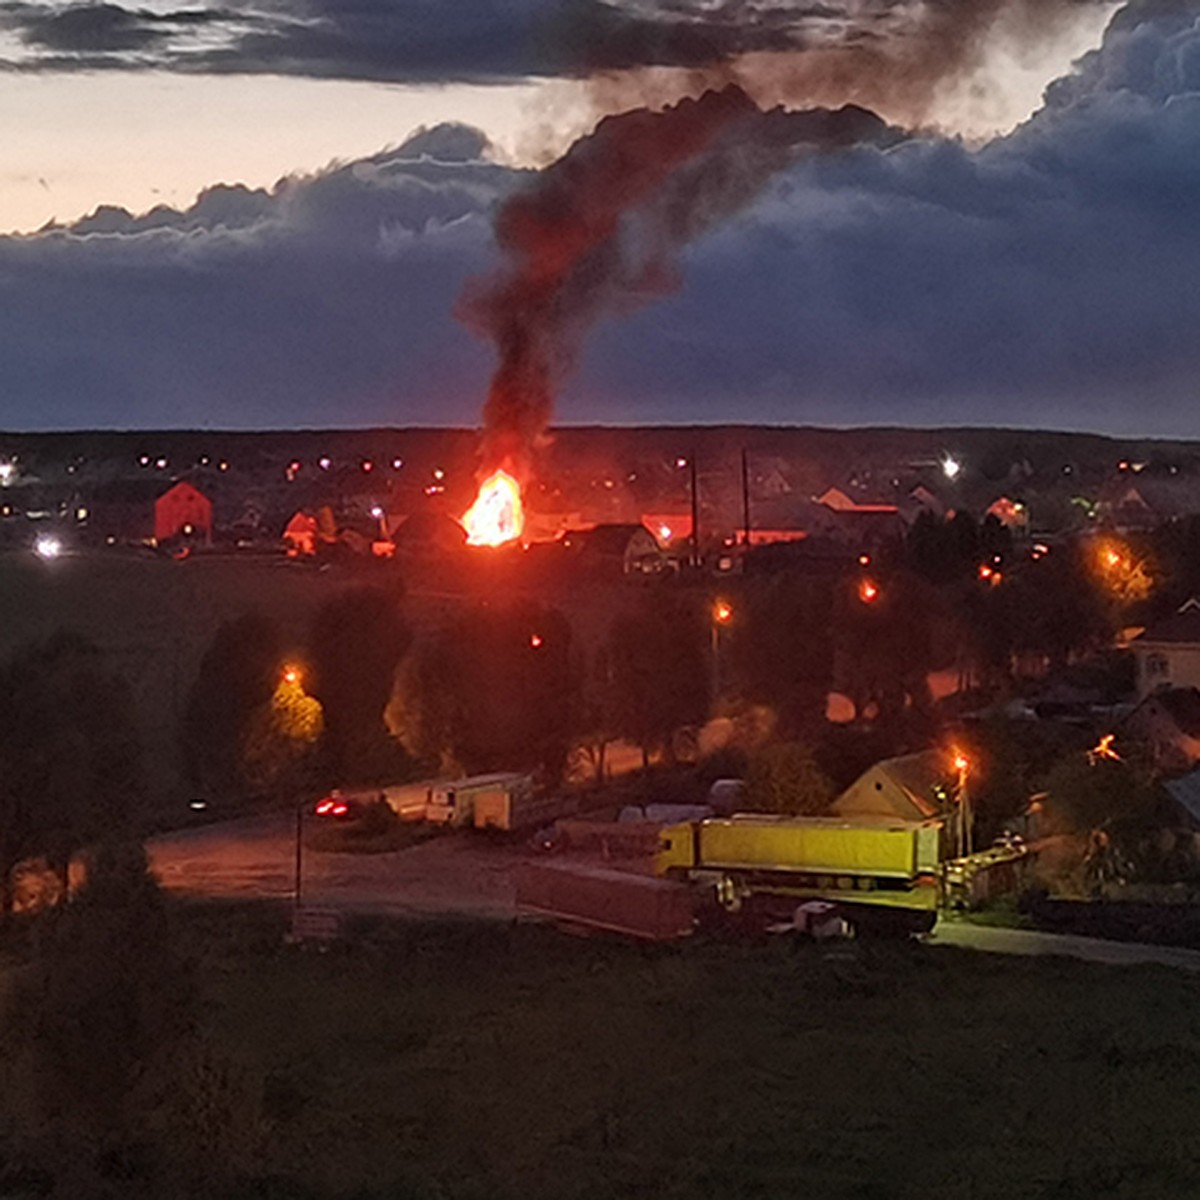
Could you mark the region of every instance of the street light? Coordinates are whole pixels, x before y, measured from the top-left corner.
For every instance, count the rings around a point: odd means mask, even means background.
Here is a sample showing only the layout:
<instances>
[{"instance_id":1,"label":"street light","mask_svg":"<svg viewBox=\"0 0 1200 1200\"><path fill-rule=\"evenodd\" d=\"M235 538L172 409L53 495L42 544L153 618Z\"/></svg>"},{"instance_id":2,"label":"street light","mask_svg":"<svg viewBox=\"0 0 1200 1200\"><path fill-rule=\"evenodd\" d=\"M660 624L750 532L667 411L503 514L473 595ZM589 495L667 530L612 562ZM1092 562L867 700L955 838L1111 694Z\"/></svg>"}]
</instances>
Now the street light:
<instances>
[{"instance_id":1,"label":"street light","mask_svg":"<svg viewBox=\"0 0 1200 1200\"><path fill-rule=\"evenodd\" d=\"M972 823L969 794L967 784L972 763L964 752L956 748L953 752L952 764L957 776L955 795L958 807L958 853L961 858L972 854Z\"/></svg>"},{"instance_id":2,"label":"street light","mask_svg":"<svg viewBox=\"0 0 1200 1200\"><path fill-rule=\"evenodd\" d=\"M61 541L53 535L43 534L36 539L34 550L37 555L44 560L50 560L58 558L61 554L63 549Z\"/></svg>"},{"instance_id":3,"label":"street light","mask_svg":"<svg viewBox=\"0 0 1200 1200\"><path fill-rule=\"evenodd\" d=\"M721 629L731 624L734 617L734 608L727 599L719 598L713 602L710 615L711 677L711 703L714 710L721 691L720 636Z\"/></svg>"}]
</instances>

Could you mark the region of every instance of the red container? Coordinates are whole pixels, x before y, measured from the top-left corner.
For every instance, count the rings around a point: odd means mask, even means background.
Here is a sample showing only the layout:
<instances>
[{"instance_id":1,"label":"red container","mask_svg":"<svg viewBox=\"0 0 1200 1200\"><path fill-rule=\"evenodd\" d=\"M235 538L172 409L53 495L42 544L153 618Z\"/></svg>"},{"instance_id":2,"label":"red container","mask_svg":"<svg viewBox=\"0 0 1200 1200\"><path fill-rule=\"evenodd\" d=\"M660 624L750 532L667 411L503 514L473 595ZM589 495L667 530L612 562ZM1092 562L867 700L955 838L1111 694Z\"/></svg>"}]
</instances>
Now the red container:
<instances>
[{"instance_id":1,"label":"red container","mask_svg":"<svg viewBox=\"0 0 1200 1200\"><path fill-rule=\"evenodd\" d=\"M671 940L691 935L695 922L693 890L682 884L602 867L566 862L524 863L516 874L517 904L522 911L557 918L563 922L614 931L649 940Z\"/></svg>"}]
</instances>

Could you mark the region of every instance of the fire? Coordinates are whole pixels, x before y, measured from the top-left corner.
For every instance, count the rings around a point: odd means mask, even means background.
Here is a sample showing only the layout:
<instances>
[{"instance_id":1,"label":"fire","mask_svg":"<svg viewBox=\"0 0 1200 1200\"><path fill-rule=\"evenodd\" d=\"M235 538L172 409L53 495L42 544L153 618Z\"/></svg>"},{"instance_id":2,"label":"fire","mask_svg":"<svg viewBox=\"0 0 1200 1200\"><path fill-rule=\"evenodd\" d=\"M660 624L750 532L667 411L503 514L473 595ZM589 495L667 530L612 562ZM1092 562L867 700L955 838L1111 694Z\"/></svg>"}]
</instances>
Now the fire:
<instances>
[{"instance_id":1,"label":"fire","mask_svg":"<svg viewBox=\"0 0 1200 1200\"><path fill-rule=\"evenodd\" d=\"M499 546L519 538L524 531L525 519L520 486L515 478L500 468L481 483L476 500L460 520L468 535L467 544L477 546Z\"/></svg>"}]
</instances>

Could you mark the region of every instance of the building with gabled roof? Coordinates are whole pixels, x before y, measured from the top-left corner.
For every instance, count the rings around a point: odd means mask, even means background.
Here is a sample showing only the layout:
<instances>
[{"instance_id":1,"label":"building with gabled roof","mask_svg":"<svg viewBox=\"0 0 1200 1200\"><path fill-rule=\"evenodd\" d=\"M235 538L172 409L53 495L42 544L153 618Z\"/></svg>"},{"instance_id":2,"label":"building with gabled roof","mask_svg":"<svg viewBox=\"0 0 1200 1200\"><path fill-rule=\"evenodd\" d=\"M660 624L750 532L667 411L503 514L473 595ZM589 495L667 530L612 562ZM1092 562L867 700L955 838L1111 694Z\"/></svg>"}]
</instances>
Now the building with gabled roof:
<instances>
[{"instance_id":1,"label":"building with gabled roof","mask_svg":"<svg viewBox=\"0 0 1200 1200\"><path fill-rule=\"evenodd\" d=\"M206 543L212 543L213 502L188 480L179 480L156 499L154 506L154 538L160 543L179 537L202 540Z\"/></svg>"},{"instance_id":2,"label":"building with gabled roof","mask_svg":"<svg viewBox=\"0 0 1200 1200\"><path fill-rule=\"evenodd\" d=\"M830 811L839 816L921 821L933 819L947 814L953 808L955 780L954 771L943 753L935 750L928 751L882 760L871 767L833 801Z\"/></svg>"},{"instance_id":3,"label":"building with gabled roof","mask_svg":"<svg viewBox=\"0 0 1200 1200\"><path fill-rule=\"evenodd\" d=\"M563 536L562 545L565 550L577 556L581 564L602 570L612 568L626 575L658 573L666 567L666 558L658 542L651 532L642 524L600 524L586 530L573 530Z\"/></svg>"},{"instance_id":4,"label":"building with gabled roof","mask_svg":"<svg viewBox=\"0 0 1200 1200\"><path fill-rule=\"evenodd\" d=\"M1200 690L1194 687L1167 687L1151 693L1122 722L1122 731L1144 744L1149 750L1156 765L1168 771L1188 770L1200 761Z\"/></svg>"},{"instance_id":5,"label":"building with gabled roof","mask_svg":"<svg viewBox=\"0 0 1200 1200\"><path fill-rule=\"evenodd\" d=\"M1137 685L1140 698L1164 688L1189 687L1200 688L1200 599L1192 596L1173 614L1149 626L1131 643L1137 664Z\"/></svg>"}]
</instances>

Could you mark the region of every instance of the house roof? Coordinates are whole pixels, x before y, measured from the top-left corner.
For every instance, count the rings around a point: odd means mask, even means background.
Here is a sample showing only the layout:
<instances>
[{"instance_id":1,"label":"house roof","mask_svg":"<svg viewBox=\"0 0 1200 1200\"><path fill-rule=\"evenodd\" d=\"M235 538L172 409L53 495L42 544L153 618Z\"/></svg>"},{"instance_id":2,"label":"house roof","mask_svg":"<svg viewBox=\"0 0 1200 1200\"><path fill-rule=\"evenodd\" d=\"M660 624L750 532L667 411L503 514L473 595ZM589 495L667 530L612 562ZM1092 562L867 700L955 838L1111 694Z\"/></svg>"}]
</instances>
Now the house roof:
<instances>
[{"instance_id":1,"label":"house roof","mask_svg":"<svg viewBox=\"0 0 1200 1200\"><path fill-rule=\"evenodd\" d=\"M400 543L433 546L454 547L465 545L467 535L461 524L447 514L428 511L419 511L407 517L393 532L393 541Z\"/></svg>"},{"instance_id":2,"label":"house roof","mask_svg":"<svg viewBox=\"0 0 1200 1200\"><path fill-rule=\"evenodd\" d=\"M641 524L600 524L588 530L572 530L565 535L563 541L566 547L579 551L601 555L624 556L633 538L640 534L652 539L653 535Z\"/></svg>"},{"instance_id":3,"label":"house roof","mask_svg":"<svg viewBox=\"0 0 1200 1200\"><path fill-rule=\"evenodd\" d=\"M1200 768L1197 768L1182 776L1164 783L1165 789L1171 799L1200 827Z\"/></svg>"},{"instance_id":4,"label":"house roof","mask_svg":"<svg viewBox=\"0 0 1200 1200\"><path fill-rule=\"evenodd\" d=\"M833 811L844 814L901 816L910 819L929 819L945 811L951 781L944 755L933 749L919 753L882 760L869 769L833 802ZM874 790L865 785L871 776L884 775L901 794L911 812L897 811L897 798L894 790L888 793L877 778Z\"/></svg>"},{"instance_id":5,"label":"house roof","mask_svg":"<svg viewBox=\"0 0 1200 1200\"><path fill-rule=\"evenodd\" d=\"M941 811L946 805L937 798L937 791L946 788L949 777L945 762L945 756L937 751L931 750L885 760L878 765L904 790L913 804L928 816L932 816Z\"/></svg>"},{"instance_id":6,"label":"house roof","mask_svg":"<svg viewBox=\"0 0 1200 1200\"><path fill-rule=\"evenodd\" d=\"M1200 645L1200 600L1193 596L1183 604L1177 612L1147 627L1134 644L1160 643L1187 644L1194 643Z\"/></svg>"},{"instance_id":7,"label":"house roof","mask_svg":"<svg viewBox=\"0 0 1200 1200\"><path fill-rule=\"evenodd\" d=\"M1200 737L1200 691L1193 687L1178 687L1164 689L1153 693L1143 701L1143 707L1150 707L1156 705L1165 713L1181 732L1189 737Z\"/></svg>"},{"instance_id":8,"label":"house roof","mask_svg":"<svg viewBox=\"0 0 1200 1200\"><path fill-rule=\"evenodd\" d=\"M854 500L838 487L831 487L816 498L817 502L837 512L867 514L884 514L893 515L899 512L897 505L886 503L860 503Z\"/></svg>"},{"instance_id":9,"label":"house roof","mask_svg":"<svg viewBox=\"0 0 1200 1200\"><path fill-rule=\"evenodd\" d=\"M157 501L164 501L167 497L176 495L180 496L191 495L198 497L207 503L211 503L208 497L188 479L180 479L170 485L157 497Z\"/></svg>"}]
</instances>

